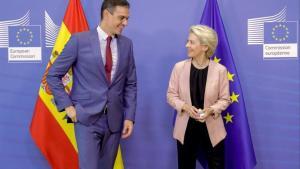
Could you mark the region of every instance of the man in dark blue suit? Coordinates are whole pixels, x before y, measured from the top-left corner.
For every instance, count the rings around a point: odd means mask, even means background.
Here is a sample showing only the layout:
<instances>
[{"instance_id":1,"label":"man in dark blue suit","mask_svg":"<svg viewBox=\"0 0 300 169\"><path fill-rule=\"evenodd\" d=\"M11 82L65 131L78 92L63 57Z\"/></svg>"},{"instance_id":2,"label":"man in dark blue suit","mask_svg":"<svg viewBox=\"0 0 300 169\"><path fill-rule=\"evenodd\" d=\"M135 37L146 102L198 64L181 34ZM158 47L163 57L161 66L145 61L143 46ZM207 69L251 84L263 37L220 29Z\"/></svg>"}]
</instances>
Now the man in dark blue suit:
<instances>
[{"instance_id":1,"label":"man in dark blue suit","mask_svg":"<svg viewBox=\"0 0 300 169\"><path fill-rule=\"evenodd\" d=\"M47 77L47 81L53 94L58 111L66 111L68 117L75 125L75 131L79 157L79 165L81 169L112 169L116 156L120 139L129 137L132 133L136 107L137 83L132 41L126 37L121 35L122 30L128 24L129 12L129 3L125 0L104 0L101 9L101 23L97 28L88 32L79 33L72 36L61 54L56 60L50 69ZM62 79L71 67L73 71L73 86L69 95L65 91Z\"/></svg>"}]
</instances>

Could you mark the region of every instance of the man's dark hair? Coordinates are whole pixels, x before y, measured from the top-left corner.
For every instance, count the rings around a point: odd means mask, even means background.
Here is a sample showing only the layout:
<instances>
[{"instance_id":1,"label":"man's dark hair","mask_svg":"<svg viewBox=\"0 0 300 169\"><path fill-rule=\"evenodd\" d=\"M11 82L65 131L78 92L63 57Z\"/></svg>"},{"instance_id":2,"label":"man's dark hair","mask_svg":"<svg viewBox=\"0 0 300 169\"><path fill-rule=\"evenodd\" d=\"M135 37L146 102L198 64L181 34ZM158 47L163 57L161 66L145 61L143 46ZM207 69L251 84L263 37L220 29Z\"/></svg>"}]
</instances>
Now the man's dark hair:
<instances>
[{"instance_id":1,"label":"man's dark hair","mask_svg":"<svg viewBox=\"0 0 300 169\"><path fill-rule=\"evenodd\" d=\"M126 0L104 0L101 7L101 18L103 18L103 13L106 8L112 15L114 11L116 6L128 7L129 9L130 5L129 2Z\"/></svg>"}]
</instances>

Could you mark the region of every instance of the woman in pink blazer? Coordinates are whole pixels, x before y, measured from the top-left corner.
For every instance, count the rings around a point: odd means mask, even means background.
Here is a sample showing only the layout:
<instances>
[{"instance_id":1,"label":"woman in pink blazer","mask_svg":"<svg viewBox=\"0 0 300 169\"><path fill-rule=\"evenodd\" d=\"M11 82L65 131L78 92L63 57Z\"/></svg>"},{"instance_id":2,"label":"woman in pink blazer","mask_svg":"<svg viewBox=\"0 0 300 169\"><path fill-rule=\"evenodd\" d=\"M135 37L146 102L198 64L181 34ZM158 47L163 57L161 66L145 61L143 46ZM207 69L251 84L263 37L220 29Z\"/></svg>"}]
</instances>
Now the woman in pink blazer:
<instances>
[{"instance_id":1,"label":"woman in pink blazer","mask_svg":"<svg viewBox=\"0 0 300 169\"><path fill-rule=\"evenodd\" d=\"M218 41L216 32L212 29L203 25L191 26L189 36L186 44L188 59L176 63L173 69L170 79L167 94L167 98L168 102L173 108L177 110L177 114L174 128L173 137L177 140L178 160L178 169L196 169L196 159L200 154L205 157L208 163L209 169L224 169L224 139L226 136L226 132L221 114L230 104L229 83L227 76L227 69L222 65L210 60L210 56L212 56L216 48Z\"/></svg>"}]
</instances>

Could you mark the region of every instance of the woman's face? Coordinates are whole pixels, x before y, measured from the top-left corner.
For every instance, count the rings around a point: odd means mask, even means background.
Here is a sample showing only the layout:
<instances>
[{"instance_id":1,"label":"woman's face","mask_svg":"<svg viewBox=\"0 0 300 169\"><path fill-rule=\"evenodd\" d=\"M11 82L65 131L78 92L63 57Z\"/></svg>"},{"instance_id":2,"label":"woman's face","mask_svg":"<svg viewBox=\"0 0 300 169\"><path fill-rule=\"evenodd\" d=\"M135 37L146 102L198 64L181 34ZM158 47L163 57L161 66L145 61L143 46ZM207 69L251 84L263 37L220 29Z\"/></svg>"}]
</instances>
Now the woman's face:
<instances>
[{"instance_id":1,"label":"woman's face","mask_svg":"<svg viewBox=\"0 0 300 169\"><path fill-rule=\"evenodd\" d=\"M187 55L191 58L199 57L204 56L205 56L205 52L208 50L208 46L206 45L204 45L200 44L200 42L198 38L195 34L191 33L190 32L186 45L187 51Z\"/></svg>"}]
</instances>

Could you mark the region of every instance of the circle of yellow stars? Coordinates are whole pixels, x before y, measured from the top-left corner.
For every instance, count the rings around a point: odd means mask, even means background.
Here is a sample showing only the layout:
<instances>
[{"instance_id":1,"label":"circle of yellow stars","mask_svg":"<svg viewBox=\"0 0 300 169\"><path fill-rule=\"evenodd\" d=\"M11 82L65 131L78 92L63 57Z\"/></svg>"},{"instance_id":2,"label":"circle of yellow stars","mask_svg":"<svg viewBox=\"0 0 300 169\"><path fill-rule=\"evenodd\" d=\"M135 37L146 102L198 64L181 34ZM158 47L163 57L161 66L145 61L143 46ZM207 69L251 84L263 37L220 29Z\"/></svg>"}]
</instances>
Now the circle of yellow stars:
<instances>
[{"instance_id":1,"label":"circle of yellow stars","mask_svg":"<svg viewBox=\"0 0 300 169\"><path fill-rule=\"evenodd\" d=\"M276 24L272 29L272 38L277 41L281 42L286 40L287 38L288 40L289 34L289 30L287 26L283 24L279 23L281 24ZM274 34L278 31L281 31L279 30L284 31L284 35L280 37L277 37L279 36Z\"/></svg>"},{"instance_id":2,"label":"circle of yellow stars","mask_svg":"<svg viewBox=\"0 0 300 169\"><path fill-rule=\"evenodd\" d=\"M33 36L34 38L32 31L31 31L27 28L20 28L17 33L16 36L17 42L21 45L29 45L33 40ZM23 37L26 36L28 37L28 40L27 41L21 40L21 37Z\"/></svg>"},{"instance_id":3,"label":"circle of yellow stars","mask_svg":"<svg viewBox=\"0 0 300 169\"><path fill-rule=\"evenodd\" d=\"M232 105L234 103L239 103L239 94L234 92L233 90L230 96L231 101ZM234 115L230 114L228 111L225 116L223 118L225 119L225 123L227 124L229 123L233 123L233 119ZM234 80L235 74L234 74L229 71L227 71L227 77L230 82L234 82ZM217 63L218 63L222 60L216 56L214 56L213 61Z\"/></svg>"}]
</instances>

